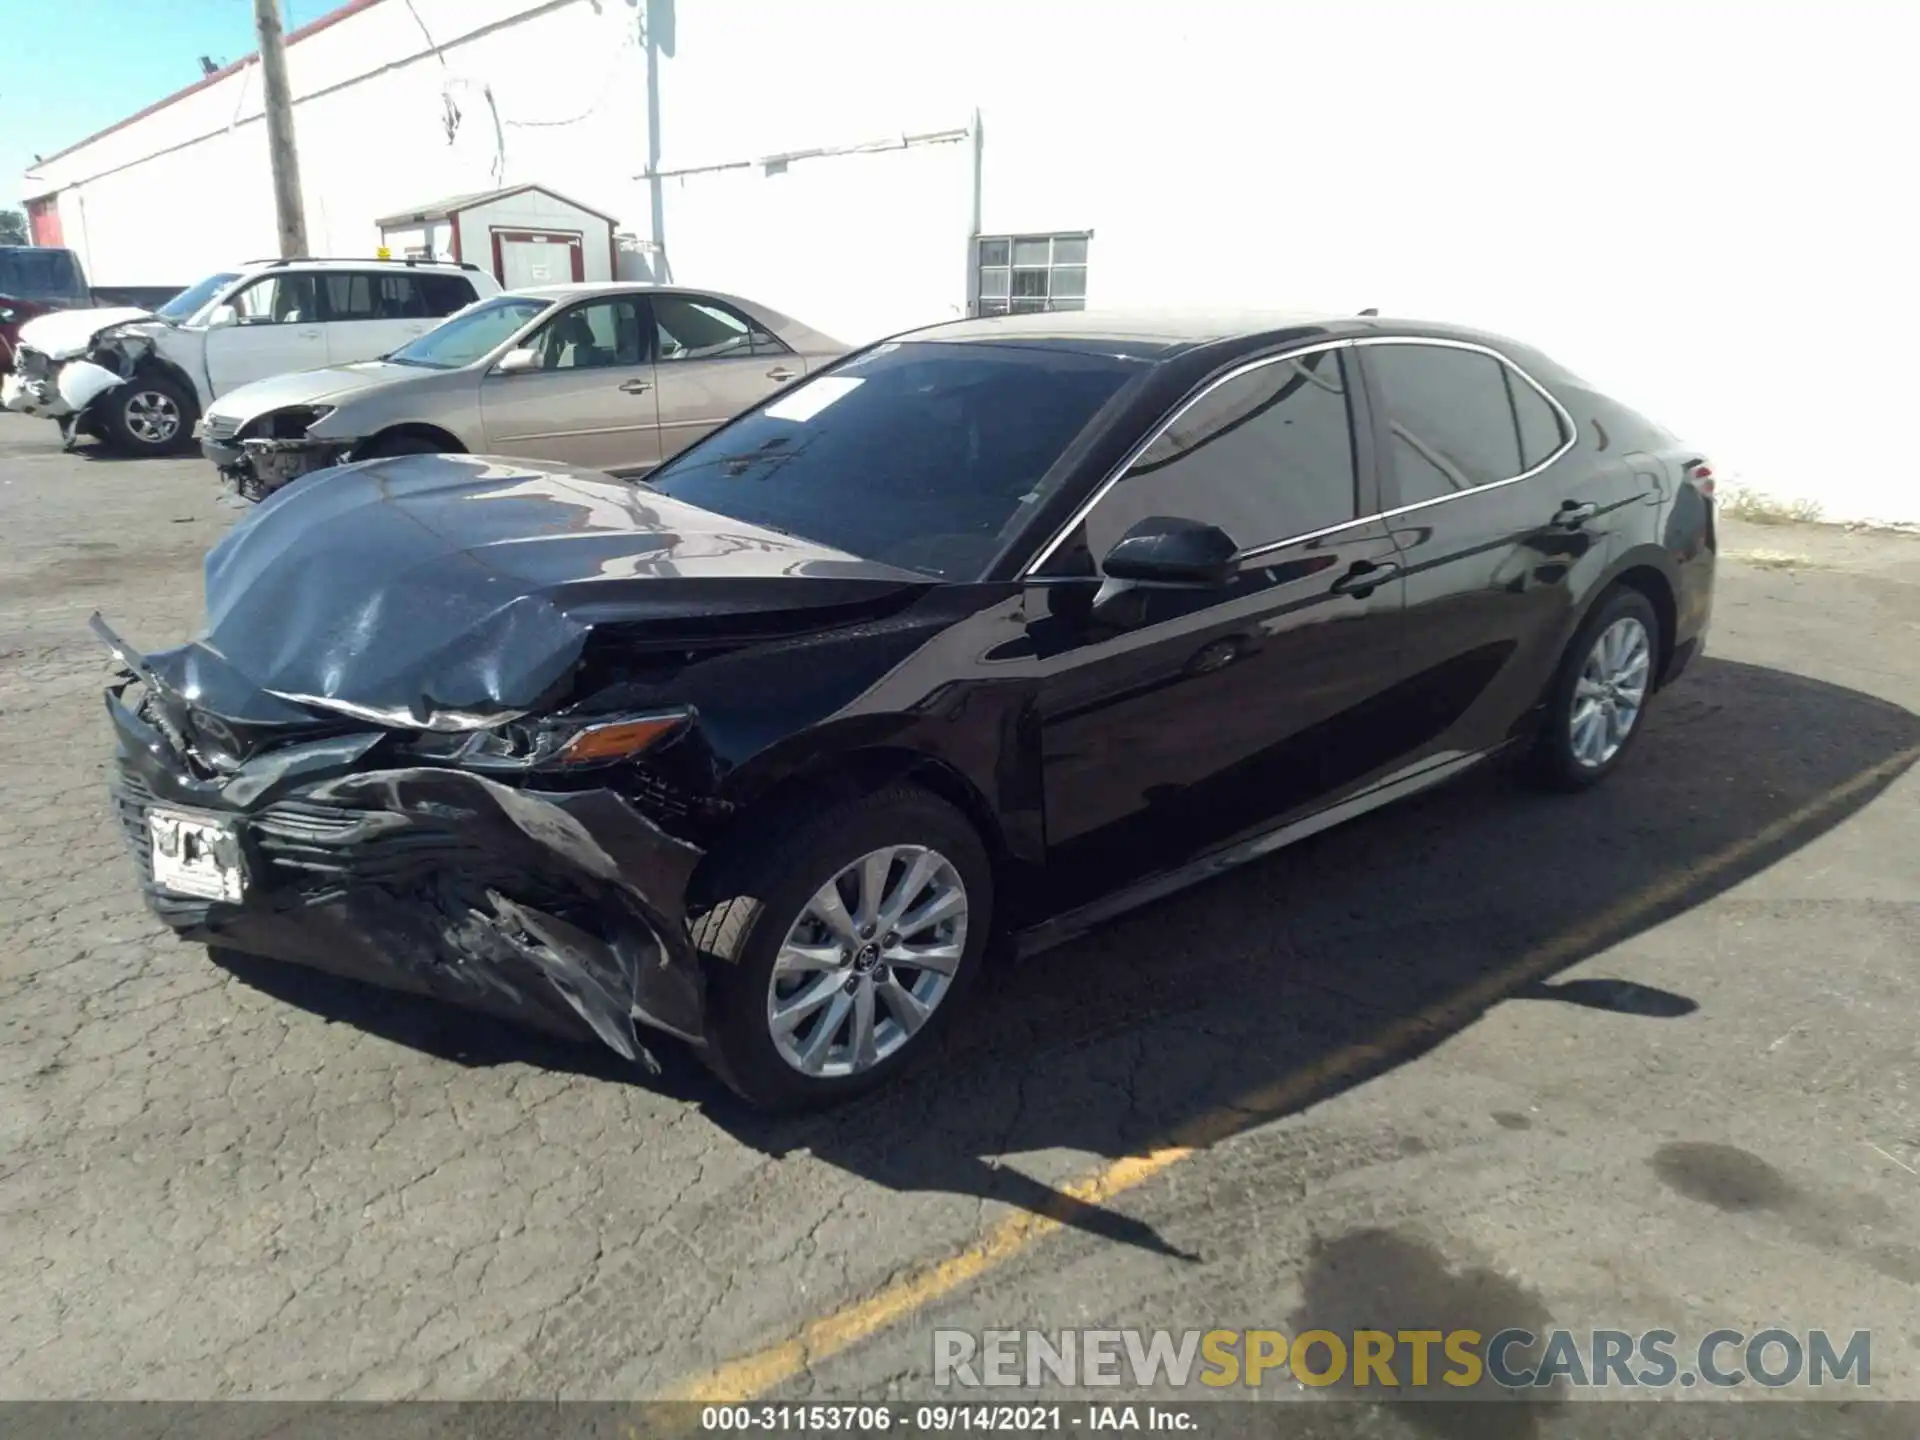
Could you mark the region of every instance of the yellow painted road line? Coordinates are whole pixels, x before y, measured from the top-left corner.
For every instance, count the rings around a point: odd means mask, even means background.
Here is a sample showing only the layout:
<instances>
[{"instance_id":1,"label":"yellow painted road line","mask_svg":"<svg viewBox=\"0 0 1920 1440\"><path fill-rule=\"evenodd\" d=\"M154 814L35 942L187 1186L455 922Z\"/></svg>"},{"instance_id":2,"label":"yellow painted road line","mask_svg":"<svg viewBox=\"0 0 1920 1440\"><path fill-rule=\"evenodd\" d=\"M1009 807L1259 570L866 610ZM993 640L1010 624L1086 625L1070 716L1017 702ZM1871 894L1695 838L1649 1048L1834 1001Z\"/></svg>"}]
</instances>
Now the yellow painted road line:
<instances>
[{"instance_id":1,"label":"yellow painted road line","mask_svg":"<svg viewBox=\"0 0 1920 1440\"><path fill-rule=\"evenodd\" d=\"M751 1399L796 1376L815 1363L845 1351L923 1307L954 1292L1068 1224L1075 1215L1134 1188L1198 1152L1265 1121L1296 1110L1327 1086L1361 1075L1439 1033L1453 1032L1508 994L1567 965L1589 949L1748 859L1920 760L1920 744L1897 753L1702 862L1623 899L1589 921L1551 939L1508 966L1419 1013L1191 1121L1144 1154L1122 1157L1060 1191L1043 1212L1018 1211L965 1249L839 1309L806 1322L795 1336L683 1381L664 1398L714 1403Z\"/></svg>"}]
</instances>

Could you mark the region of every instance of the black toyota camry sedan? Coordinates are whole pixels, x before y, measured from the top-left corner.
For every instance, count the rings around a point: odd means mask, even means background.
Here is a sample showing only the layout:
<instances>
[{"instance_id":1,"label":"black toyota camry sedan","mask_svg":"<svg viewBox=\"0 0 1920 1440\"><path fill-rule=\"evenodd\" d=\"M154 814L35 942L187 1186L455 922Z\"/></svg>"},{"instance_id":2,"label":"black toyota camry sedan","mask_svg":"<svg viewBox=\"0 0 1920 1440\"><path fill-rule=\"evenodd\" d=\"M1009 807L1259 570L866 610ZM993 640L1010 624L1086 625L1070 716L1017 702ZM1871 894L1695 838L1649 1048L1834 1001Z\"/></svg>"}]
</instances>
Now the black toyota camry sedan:
<instances>
[{"instance_id":1,"label":"black toyota camry sedan","mask_svg":"<svg viewBox=\"0 0 1920 1440\"><path fill-rule=\"evenodd\" d=\"M771 1108L831 1102L909 1064L960 1006L994 937L1031 951L1194 880L1508 754L1544 783L1573 790L1599 782L1629 756L1654 695L1699 652L1709 623L1715 544L1711 472L1701 456L1526 345L1469 330L1366 316L1124 322L1085 312L952 322L867 347L734 419L640 481L480 455L400 456L345 465L294 484L248 515L206 559L207 628L191 642L145 655L95 620L120 664L107 701L118 744L114 790L152 908L187 938L354 976L602 1042L643 1065L655 1031L681 1037L745 1098Z\"/></svg>"}]
</instances>

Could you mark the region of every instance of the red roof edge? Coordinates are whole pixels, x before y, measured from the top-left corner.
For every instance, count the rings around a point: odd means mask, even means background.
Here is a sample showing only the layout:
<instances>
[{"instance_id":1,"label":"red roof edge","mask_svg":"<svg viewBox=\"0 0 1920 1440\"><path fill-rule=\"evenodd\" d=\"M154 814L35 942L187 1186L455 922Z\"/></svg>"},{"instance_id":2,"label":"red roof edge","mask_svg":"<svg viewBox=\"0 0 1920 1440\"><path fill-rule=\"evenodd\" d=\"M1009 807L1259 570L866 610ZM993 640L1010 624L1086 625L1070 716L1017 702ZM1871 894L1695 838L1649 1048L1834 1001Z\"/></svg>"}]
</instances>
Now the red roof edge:
<instances>
[{"instance_id":1,"label":"red roof edge","mask_svg":"<svg viewBox=\"0 0 1920 1440\"><path fill-rule=\"evenodd\" d=\"M192 84L177 91L133 114L64 148L36 163L35 168L54 162L102 138L148 117L195 93L239 72L259 58L255 51ZM377 4L381 0L348 0L345 4L287 34L284 44L291 46Z\"/></svg>"}]
</instances>

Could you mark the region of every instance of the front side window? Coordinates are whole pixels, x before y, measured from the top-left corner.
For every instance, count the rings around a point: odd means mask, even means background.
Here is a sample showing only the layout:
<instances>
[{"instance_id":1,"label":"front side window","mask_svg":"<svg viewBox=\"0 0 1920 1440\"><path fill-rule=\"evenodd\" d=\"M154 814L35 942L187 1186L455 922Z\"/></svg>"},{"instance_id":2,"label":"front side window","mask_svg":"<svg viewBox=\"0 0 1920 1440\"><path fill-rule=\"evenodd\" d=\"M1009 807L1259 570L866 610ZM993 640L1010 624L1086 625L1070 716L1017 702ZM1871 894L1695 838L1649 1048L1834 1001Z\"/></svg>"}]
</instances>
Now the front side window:
<instances>
[{"instance_id":1,"label":"front side window","mask_svg":"<svg viewBox=\"0 0 1920 1440\"><path fill-rule=\"evenodd\" d=\"M526 297L500 295L450 319L387 356L388 362L438 369L453 369L477 362L549 308L549 301Z\"/></svg>"},{"instance_id":2,"label":"front side window","mask_svg":"<svg viewBox=\"0 0 1920 1440\"><path fill-rule=\"evenodd\" d=\"M1326 350L1266 363L1216 385L1181 411L1090 512L1080 529L1045 565L1045 573L1086 574L1135 524L1150 517L1176 517L1218 526L1243 551L1326 530L1358 518L1356 470L1345 363L1339 350Z\"/></svg>"},{"instance_id":3,"label":"front side window","mask_svg":"<svg viewBox=\"0 0 1920 1440\"><path fill-rule=\"evenodd\" d=\"M666 495L745 522L800 536L850 554L955 581L977 578L1051 491L1056 463L1120 389L1146 367L1122 357L978 344L890 342L798 383L694 445L648 476L647 484Z\"/></svg>"},{"instance_id":4,"label":"front side window","mask_svg":"<svg viewBox=\"0 0 1920 1440\"><path fill-rule=\"evenodd\" d=\"M1369 346L1371 362L1380 382L1390 422L1392 462L1402 505L1416 504L1510 479L1543 462L1562 442L1559 417L1531 385L1494 356L1480 351L1413 343Z\"/></svg>"},{"instance_id":5,"label":"front side window","mask_svg":"<svg viewBox=\"0 0 1920 1440\"><path fill-rule=\"evenodd\" d=\"M529 342L539 357L539 368L547 370L575 370L639 365L646 362L645 301L637 297L618 297L577 305L557 316Z\"/></svg>"},{"instance_id":6,"label":"front side window","mask_svg":"<svg viewBox=\"0 0 1920 1440\"><path fill-rule=\"evenodd\" d=\"M660 295L651 301L657 330L657 354L660 361L691 360L785 353L786 347L762 327L720 302L681 295Z\"/></svg>"},{"instance_id":7,"label":"front side window","mask_svg":"<svg viewBox=\"0 0 1920 1440\"><path fill-rule=\"evenodd\" d=\"M1086 304L1089 232L1069 232L1060 234L987 236L975 239L975 313L980 316L1084 309Z\"/></svg>"},{"instance_id":8,"label":"front side window","mask_svg":"<svg viewBox=\"0 0 1920 1440\"><path fill-rule=\"evenodd\" d=\"M257 281L238 292L231 300L241 325L318 323L320 317L316 282L313 274L275 274Z\"/></svg>"}]
</instances>

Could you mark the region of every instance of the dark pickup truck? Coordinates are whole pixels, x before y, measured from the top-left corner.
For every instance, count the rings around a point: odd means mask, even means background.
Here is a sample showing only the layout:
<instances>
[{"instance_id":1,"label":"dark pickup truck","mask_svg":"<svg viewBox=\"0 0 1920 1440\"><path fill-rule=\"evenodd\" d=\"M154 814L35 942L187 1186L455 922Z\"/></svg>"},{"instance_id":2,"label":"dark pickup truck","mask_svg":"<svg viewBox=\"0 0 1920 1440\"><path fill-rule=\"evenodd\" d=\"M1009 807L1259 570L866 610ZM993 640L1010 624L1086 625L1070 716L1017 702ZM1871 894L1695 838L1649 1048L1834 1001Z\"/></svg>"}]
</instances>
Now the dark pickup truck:
<instances>
[{"instance_id":1,"label":"dark pickup truck","mask_svg":"<svg viewBox=\"0 0 1920 1440\"><path fill-rule=\"evenodd\" d=\"M184 288L179 286L119 287L90 288L80 258L71 250L57 247L0 245L0 374L12 369L18 329L25 322L53 310L105 305L156 308Z\"/></svg>"}]
</instances>

